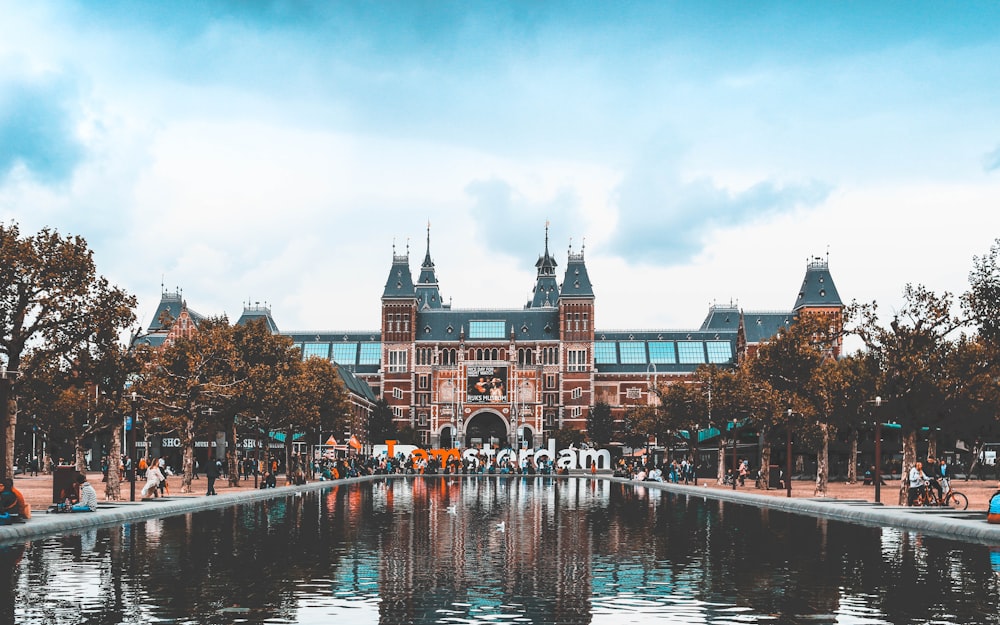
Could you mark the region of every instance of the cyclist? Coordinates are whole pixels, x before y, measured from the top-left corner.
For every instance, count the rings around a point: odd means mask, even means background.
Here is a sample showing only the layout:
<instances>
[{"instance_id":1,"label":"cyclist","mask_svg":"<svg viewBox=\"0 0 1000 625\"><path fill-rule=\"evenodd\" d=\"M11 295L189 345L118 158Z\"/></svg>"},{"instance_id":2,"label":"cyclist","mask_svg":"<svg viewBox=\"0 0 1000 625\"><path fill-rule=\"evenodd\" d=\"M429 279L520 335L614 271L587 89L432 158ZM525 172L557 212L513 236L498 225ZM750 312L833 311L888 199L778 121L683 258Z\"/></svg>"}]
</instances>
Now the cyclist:
<instances>
[{"instance_id":1,"label":"cyclist","mask_svg":"<svg viewBox=\"0 0 1000 625\"><path fill-rule=\"evenodd\" d=\"M907 505L913 507L921 491L928 482L928 478L924 473L922 467L922 463L918 461L909 471L908 476L908 498Z\"/></svg>"}]
</instances>

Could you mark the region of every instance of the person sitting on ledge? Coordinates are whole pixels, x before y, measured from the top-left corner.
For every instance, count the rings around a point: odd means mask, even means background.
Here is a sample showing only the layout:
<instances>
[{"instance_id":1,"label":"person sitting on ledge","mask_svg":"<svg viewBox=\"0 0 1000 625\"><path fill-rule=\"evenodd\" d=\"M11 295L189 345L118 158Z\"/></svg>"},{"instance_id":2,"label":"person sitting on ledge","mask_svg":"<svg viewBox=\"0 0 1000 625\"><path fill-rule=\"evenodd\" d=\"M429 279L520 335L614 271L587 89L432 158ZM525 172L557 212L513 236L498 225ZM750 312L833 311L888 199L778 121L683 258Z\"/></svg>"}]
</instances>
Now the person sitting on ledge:
<instances>
[{"instance_id":1,"label":"person sitting on ledge","mask_svg":"<svg viewBox=\"0 0 1000 625\"><path fill-rule=\"evenodd\" d=\"M25 501L23 496L13 485L13 479L8 477L0 481L0 514L6 523L17 522L23 522L30 517L30 508Z\"/></svg>"},{"instance_id":2,"label":"person sitting on ledge","mask_svg":"<svg viewBox=\"0 0 1000 625\"><path fill-rule=\"evenodd\" d=\"M97 510L98 502L98 497L96 492L92 485L87 480L87 476L83 473L78 473L75 480L79 486L80 492L80 501L69 509L72 512L93 512Z\"/></svg>"},{"instance_id":3,"label":"person sitting on ledge","mask_svg":"<svg viewBox=\"0 0 1000 625\"><path fill-rule=\"evenodd\" d=\"M272 472L268 471L263 477L260 486L261 489L274 488L276 487L276 476Z\"/></svg>"}]
</instances>

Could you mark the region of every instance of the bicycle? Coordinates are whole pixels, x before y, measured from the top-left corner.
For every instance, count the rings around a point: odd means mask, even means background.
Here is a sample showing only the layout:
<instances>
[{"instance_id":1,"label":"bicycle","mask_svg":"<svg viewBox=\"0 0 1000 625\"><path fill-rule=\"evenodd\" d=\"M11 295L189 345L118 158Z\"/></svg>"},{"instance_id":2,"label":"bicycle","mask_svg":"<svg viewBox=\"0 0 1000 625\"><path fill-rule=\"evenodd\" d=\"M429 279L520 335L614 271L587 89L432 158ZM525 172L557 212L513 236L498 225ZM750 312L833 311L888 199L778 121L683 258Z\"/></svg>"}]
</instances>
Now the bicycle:
<instances>
[{"instance_id":1,"label":"bicycle","mask_svg":"<svg viewBox=\"0 0 1000 625\"><path fill-rule=\"evenodd\" d=\"M941 482L942 492L942 496L939 498L936 490L925 484L920 490L914 505L917 506L946 506L958 510L966 510L968 507L968 500L967 496L960 492L951 489L950 484L950 480L942 479Z\"/></svg>"}]
</instances>

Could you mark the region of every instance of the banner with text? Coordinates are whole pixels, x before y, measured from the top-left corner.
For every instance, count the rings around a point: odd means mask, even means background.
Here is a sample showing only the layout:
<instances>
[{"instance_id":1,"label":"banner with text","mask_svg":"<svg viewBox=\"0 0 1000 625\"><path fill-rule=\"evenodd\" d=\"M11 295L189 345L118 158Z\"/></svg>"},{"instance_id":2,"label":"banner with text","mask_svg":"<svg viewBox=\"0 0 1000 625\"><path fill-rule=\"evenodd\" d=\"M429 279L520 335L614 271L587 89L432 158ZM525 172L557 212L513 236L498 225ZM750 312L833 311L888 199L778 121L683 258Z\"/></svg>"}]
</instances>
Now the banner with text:
<instances>
[{"instance_id":1,"label":"banner with text","mask_svg":"<svg viewBox=\"0 0 1000 625\"><path fill-rule=\"evenodd\" d=\"M471 365L466 368L467 384L467 403L502 403L507 401L507 367L487 365Z\"/></svg>"}]
</instances>

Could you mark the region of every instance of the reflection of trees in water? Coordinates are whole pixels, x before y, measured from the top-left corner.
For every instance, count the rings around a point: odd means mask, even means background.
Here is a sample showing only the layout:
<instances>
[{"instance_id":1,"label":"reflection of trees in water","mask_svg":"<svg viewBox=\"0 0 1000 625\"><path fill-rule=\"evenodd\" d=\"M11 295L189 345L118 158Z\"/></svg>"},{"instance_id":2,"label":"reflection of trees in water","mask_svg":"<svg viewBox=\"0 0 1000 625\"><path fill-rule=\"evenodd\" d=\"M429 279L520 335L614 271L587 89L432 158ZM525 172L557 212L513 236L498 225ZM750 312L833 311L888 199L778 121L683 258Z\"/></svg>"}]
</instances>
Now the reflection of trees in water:
<instances>
[{"instance_id":1,"label":"reflection of trees in water","mask_svg":"<svg viewBox=\"0 0 1000 625\"><path fill-rule=\"evenodd\" d=\"M37 623L78 622L81 598L92 623L144 622L157 619L219 623L219 610L237 605L250 610L250 622L270 619L295 620L305 593L316 592L315 583L327 585L325 597L344 591L377 603L382 623L437 622L446 611L498 606L536 622L589 623L593 606L625 592L663 605L693 598L708 623L721 616L711 611L741 605L780 624L862 608L889 622L997 622L997 588L987 549L890 529L860 527L601 481L508 477L485 478L442 476L336 487L329 491L100 530L92 542L70 535L33 542L23 552L0 549L0 606L21 605ZM3 618L13 621L13 606Z\"/></svg>"}]
</instances>

